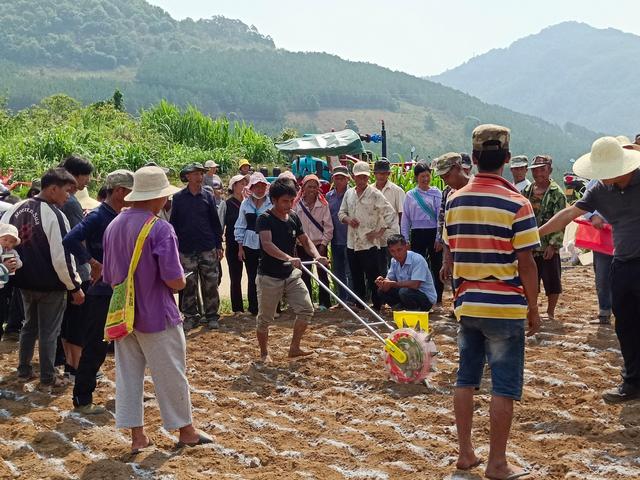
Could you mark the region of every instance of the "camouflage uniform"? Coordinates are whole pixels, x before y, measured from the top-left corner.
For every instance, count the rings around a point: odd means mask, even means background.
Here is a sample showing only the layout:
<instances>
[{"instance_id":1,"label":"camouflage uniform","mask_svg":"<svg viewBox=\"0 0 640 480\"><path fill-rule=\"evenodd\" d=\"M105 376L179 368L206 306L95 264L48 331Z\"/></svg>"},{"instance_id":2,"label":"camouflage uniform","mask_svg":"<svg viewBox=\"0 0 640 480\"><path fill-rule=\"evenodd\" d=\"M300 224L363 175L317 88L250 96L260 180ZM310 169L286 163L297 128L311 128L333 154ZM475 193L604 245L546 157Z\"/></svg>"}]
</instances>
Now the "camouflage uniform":
<instances>
[{"instance_id":1,"label":"camouflage uniform","mask_svg":"<svg viewBox=\"0 0 640 480\"><path fill-rule=\"evenodd\" d=\"M207 251L189 254L180 253L180 258L184 271L193 273L186 278L186 288L182 291L181 306L181 310L185 317L185 321L190 327L200 315L203 321L217 320L219 316L218 311L220 302L218 288L219 265L216 250ZM202 293L204 311L199 314L199 299L198 284Z\"/></svg>"},{"instance_id":2,"label":"camouflage uniform","mask_svg":"<svg viewBox=\"0 0 640 480\"><path fill-rule=\"evenodd\" d=\"M552 218L557 213L566 207L566 198L560 186L552 179L550 185L540 202L536 200L533 195L534 184L530 185L521 193L531 201L535 213L538 226L542 226ZM535 252L542 252L550 245L558 249L562 248L564 232L561 231L541 237L541 245Z\"/></svg>"}]
</instances>

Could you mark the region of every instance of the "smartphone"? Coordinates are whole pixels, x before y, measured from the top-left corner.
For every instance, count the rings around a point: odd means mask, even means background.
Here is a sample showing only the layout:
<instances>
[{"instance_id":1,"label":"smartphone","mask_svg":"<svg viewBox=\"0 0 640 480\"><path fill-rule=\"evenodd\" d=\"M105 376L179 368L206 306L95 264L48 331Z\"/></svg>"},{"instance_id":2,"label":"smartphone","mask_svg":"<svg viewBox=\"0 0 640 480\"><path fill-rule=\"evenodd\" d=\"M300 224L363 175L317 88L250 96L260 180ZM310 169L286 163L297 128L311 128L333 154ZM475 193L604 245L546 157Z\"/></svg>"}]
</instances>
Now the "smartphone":
<instances>
[{"instance_id":1,"label":"smartphone","mask_svg":"<svg viewBox=\"0 0 640 480\"><path fill-rule=\"evenodd\" d=\"M3 262L6 260L11 259L15 259L16 257L15 253L3 253L0 257L1 261ZM8 274L11 276L15 275L15 272L13 272Z\"/></svg>"}]
</instances>

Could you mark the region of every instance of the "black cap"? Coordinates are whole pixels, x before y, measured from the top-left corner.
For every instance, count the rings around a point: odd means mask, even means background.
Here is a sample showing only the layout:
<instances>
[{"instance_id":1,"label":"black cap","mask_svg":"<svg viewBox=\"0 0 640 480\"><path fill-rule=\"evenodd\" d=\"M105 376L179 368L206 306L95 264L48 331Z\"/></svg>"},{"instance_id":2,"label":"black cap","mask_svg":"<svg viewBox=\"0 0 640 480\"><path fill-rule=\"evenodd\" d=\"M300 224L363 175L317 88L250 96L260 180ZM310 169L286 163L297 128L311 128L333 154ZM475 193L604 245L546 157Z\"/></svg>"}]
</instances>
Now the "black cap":
<instances>
[{"instance_id":1,"label":"black cap","mask_svg":"<svg viewBox=\"0 0 640 480\"><path fill-rule=\"evenodd\" d=\"M377 161L374 163L374 173L385 173L390 172L390 162L386 159L382 159Z\"/></svg>"},{"instance_id":2,"label":"black cap","mask_svg":"<svg viewBox=\"0 0 640 480\"><path fill-rule=\"evenodd\" d=\"M472 165L472 160L469 154L464 152L460 152L461 160L461 165L464 167L471 168L473 164Z\"/></svg>"},{"instance_id":3,"label":"black cap","mask_svg":"<svg viewBox=\"0 0 640 480\"><path fill-rule=\"evenodd\" d=\"M198 171L206 172L208 169L204 167L201 163L191 163L185 166L180 172L180 178L182 182L187 182L186 175L193 172Z\"/></svg>"}]
</instances>

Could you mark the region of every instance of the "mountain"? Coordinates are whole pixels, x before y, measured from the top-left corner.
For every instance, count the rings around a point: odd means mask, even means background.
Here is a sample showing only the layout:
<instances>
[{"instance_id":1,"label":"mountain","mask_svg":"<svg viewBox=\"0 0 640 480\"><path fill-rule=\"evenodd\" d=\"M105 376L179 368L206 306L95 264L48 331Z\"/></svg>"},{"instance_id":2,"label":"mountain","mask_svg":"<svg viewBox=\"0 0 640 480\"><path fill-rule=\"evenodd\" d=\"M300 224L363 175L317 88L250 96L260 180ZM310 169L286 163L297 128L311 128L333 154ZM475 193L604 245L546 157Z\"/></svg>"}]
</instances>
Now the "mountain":
<instances>
[{"instance_id":1,"label":"mountain","mask_svg":"<svg viewBox=\"0 0 640 480\"><path fill-rule=\"evenodd\" d=\"M640 131L640 119L637 106L640 95L640 65L637 60L640 56L640 37L613 29L597 29L583 23L567 22L544 29L540 33L518 40L507 48L493 50L430 79L473 95L487 102L502 105L508 108L540 117L561 124L569 122L611 134L623 134L631 136Z\"/></svg>"},{"instance_id":2,"label":"mountain","mask_svg":"<svg viewBox=\"0 0 640 480\"><path fill-rule=\"evenodd\" d=\"M295 53L275 48L271 39L239 21L216 17L210 21L176 21L163 11L140 0L86 0L72 7L69 1L20 0L0 10L0 30L12 47L0 47L0 81L9 109L25 108L52 94L65 93L86 103L110 98L116 88L124 94L126 109L135 114L164 98L181 106L194 105L206 113L255 123L262 131L275 136L284 128L296 128L301 134L343 128L346 120L354 120L363 133L379 132L380 119L386 119L389 136L389 155L397 153L407 158L412 145L422 157L432 157L448 151L469 151L471 130L480 123L500 123L513 128L513 153L549 153L566 170L569 160L588 149L596 134L574 124L562 128L534 117L484 103L476 98L436 83L367 63L345 61L336 56L320 53ZM100 66L92 52L113 57L109 66ZM100 43L93 29L109 33L112 44ZM30 13L20 27L12 26L19 10ZM133 39L135 44L121 50L119 42ZM102 26L88 28L85 22L94 20ZM74 27L58 33L60 24ZM70 50L89 54L67 55ZM65 41L48 41L57 35ZM170 27L171 35L160 33Z\"/></svg>"},{"instance_id":3,"label":"mountain","mask_svg":"<svg viewBox=\"0 0 640 480\"><path fill-rule=\"evenodd\" d=\"M0 2L0 57L25 65L43 65L57 67L75 67L88 70L103 69L134 65L147 55L162 52L196 51L209 48L239 47L274 48L273 41L241 22L220 17L195 21L191 19L176 21L167 12L142 0L84 0L80 2L69 0L14 0Z\"/></svg>"}]
</instances>

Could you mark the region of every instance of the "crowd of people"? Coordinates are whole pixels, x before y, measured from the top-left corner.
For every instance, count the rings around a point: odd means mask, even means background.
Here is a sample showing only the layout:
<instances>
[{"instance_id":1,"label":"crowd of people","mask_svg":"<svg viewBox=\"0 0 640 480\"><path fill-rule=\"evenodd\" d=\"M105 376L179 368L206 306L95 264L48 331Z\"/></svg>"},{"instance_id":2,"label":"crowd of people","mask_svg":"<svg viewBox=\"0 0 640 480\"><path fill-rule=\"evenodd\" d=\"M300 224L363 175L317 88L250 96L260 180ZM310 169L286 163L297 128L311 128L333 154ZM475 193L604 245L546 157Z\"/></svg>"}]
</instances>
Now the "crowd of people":
<instances>
[{"instance_id":1,"label":"crowd of people","mask_svg":"<svg viewBox=\"0 0 640 480\"><path fill-rule=\"evenodd\" d=\"M341 308L322 287L314 304L314 281L300 269L302 261L327 266L348 289L335 285L335 292L342 301L361 309L350 294L372 303L374 309L431 311L442 308L443 291L450 286L454 293L453 314L459 322L458 344L460 355L454 402L459 445L458 469L468 469L480 464L472 443L473 396L488 362L492 383L490 451L485 474L490 478L514 478L527 473L507 463L506 450L514 403L522 398L525 338L539 330L538 296L541 282L547 298L546 317L553 322L562 288L560 255L565 225L583 215L598 229L609 223L613 228L615 255L595 257L600 325L610 324L612 312L624 362L622 385L602 396L609 404L640 398L639 285L633 278L640 273L640 251L637 228L640 218L640 147L623 138L603 137L594 143L591 152L575 162L575 172L592 180L583 198L569 207L561 187L552 179L553 159L547 155L511 157L509 128L483 124L472 132L472 154L449 152L429 163L421 160L412 167L416 186L406 193L391 181L389 161L361 162L332 168L332 190L323 195L319 178L312 173L299 180L288 170L271 182L242 158L225 191L214 161L186 165L179 173L184 188L171 186L166 170L151 162L135 172L120 169L107 174L98 205L87 213L80 202L95 169L89 160L73 155L45 173L26 199L6 207L0 226L0 282L5 341L19 331L18 377L27 381L36 377L31 363L38 340L40 388L52 390L66 383L57 367L64 364L67 381L73 381L73 403L76 411L88 415L106 412L92 401L97 379L111 345L103 340L114 288L133 274L135 290L135 317L132 332L114 343L116 370L116 427L131 429L133 453L151 445L144 429L143 387L145 367L150 368L164 428L179 431L180 446L207 443L212 440L193 426L186 366L186 332L200 325L212 330L219 329L221 261L226 258L232 312L244 319L243 268L247 277L246 308L255 320L260 362L271 362L268 345L270 325L285 306L295 315L289 358L305 357L313 353L300 345L314 312ZM331 286L324 268L316 269L319 282ZM432 173L444 180L444 191L432 186ZM513 182L502 177L505 165L511 168Z\"/></svg>"}]
</instances>

